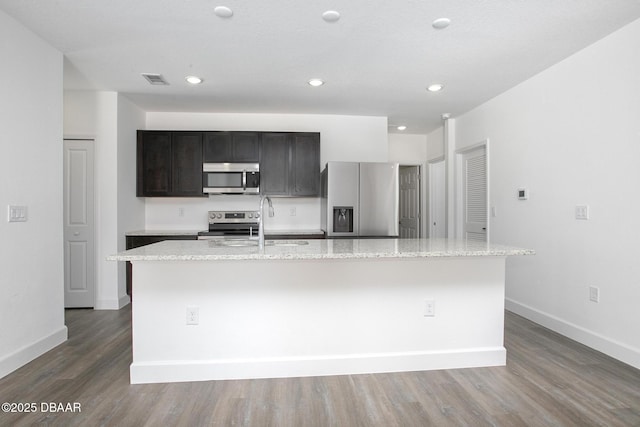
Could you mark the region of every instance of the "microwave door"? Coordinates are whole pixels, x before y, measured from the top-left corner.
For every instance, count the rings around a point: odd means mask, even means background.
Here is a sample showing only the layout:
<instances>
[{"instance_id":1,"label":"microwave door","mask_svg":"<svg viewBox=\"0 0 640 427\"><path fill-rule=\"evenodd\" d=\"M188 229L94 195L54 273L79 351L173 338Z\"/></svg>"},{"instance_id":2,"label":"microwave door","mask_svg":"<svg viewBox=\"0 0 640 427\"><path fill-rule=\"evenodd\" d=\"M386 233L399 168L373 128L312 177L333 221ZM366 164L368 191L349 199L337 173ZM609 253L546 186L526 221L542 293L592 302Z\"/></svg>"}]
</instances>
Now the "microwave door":
<instances>
[{"instance_id":1,"label":"microwave door","mask_svg":"<svg viewBox=\"0 0 640 427\"><path fill-rule=\"evenodd\" d=\"M246 185L246 179L243 172L204 172L204 193L243 193Z\"/></svg>"}]
</instances>

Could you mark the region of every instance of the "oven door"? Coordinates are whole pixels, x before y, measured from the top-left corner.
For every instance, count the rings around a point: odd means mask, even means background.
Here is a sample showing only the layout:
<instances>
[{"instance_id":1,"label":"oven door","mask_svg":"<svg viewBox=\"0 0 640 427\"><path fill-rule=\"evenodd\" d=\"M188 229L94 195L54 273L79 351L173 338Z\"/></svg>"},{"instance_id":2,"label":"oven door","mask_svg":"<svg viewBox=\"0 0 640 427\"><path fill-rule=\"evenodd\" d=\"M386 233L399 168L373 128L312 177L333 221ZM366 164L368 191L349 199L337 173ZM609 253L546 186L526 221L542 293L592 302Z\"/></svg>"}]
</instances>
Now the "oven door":
<instances>
[{"instance_id":1,"label":"oven door","mask_svg":"<svg viewBox=\"0 0 640 427\"><path fill-rule=\"evenodd\" d=\"M198 232L198 240L227 239L246 239L257 238L259 233L259 223L230 223L226 224L216 224L210 227L209 231Z\"/></svg>"},{"instance_id":2,"label":"oven door","mask_svg":"<svg viewBox=\"0 0 640 427\"><path fill-rule=\"evenodd\" d=\"M204 163L203 166L203 192L210 194L259 194L259 187L260 177L258 164L235 164L231 163L213 164Z\"/></svg>"}]
</instances>

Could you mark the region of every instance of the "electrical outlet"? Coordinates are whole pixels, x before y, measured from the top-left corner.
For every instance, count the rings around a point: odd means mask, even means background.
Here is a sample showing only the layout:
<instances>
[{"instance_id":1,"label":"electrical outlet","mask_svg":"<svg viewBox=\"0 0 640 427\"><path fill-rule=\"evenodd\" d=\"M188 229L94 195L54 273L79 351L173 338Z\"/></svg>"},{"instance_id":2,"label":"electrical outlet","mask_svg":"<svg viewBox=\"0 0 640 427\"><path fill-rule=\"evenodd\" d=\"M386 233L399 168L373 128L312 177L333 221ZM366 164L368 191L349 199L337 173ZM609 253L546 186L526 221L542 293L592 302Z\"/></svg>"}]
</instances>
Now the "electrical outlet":
<instances>
[{"instance_id":1,"label":"electrical outlet","mask_svg":"<svg viewBox=\"0 0 640 427\"><path fill-rule=\"evenodd\" d=\"M179 207L178 210L178 216L180 217L184 217L184 215L185 211L183 207Z\"/></svg>"},{"instance_id":2,"label":"electrical outlet","mask_svg":"<svg viewBox=\"0 0 640 427\"><path fill-rule=\"evenodd\" d=\"M296 216L296 207L291 207L290 210L290 216Z\"/></svg>"},{"instance_id":3,"label":"electrical outlet","mask_svg":"<svg viewBox=\"0 0 640 427\"><path fill-rule=\"evenodd\" d=\"M589 206L587 205L576 205L575 208L575 219L580 220L588 220L589 218Z\"/></svg>"},{"instance_id":4,"label":"electrical outlet","mask_svg":"<svg viewBox=\"0 0 640 427\"><path fill-rule=\"evenodd\" d=\"M427 317L434 317L435 315L435 301L432 299L425 299L424 304L424 316Z\"/></svg>"},{"instance_id":5,"label":"electrical outlet","mask_svg":"<svg viewBox=\"0 0 640 427\"><path fill-rule=\"evenodd\" d=\"M598 303L599 301L599 288L594 286L590 286L589 289L589 299L590 301Z\"/></svg>"},{"instance_id":6,"label":"electrical outlet","mask_svg":"<svg viewBox=\"0 0 640 427\"><path fill-rule=\"evenodd\" d=\"M195 306L187 306L186 311L186 324L189 325L198 325L199 323L199 307Z\"/></svg>"}]
</instances>

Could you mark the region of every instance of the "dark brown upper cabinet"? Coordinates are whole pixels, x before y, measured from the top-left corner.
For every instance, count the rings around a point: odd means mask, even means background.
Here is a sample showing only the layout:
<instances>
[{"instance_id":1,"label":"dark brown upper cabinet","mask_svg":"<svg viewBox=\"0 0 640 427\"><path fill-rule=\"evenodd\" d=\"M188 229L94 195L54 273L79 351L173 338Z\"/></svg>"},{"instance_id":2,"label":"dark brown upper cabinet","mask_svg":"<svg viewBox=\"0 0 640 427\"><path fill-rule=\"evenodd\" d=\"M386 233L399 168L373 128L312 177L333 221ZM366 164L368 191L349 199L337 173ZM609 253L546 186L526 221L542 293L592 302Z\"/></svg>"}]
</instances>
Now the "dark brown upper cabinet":
<instances>
[{"instance_id":1,"label":"dark brown upper cabinet","mask_svg":"<svg viewBox=\"0 0 640 427\"><path fill-rule=\"evenodd\" d=\"M260 164L261 178L261 194L265 195L303 197L317 197L320 193L320 133L263 133Z\"/></svg>"},{"instance_id":2,"label":"dark brown upper cabinet","mask_svg":"<svg viewBox=\"0 0 640 427\"><path fill-rule=\"evenodd\" d=\"M142 131L138 131L137 138L137 186L136 193L138 197L200 197L204 196L202 189L202 168L203 158L202 133L198 132Z\"/></svg>"},{"instance_id":3,"label":"dark brown upper cabinet","mask_svg":"<svg viewBox=\"0 0 640 427\"><path fill-rule=\"evenodd\" d=\"M205 163L222 163L226 162L235 163L257 163L260 159L260 133L256 132L204 132L203 155Z\"/></svg>"},{"instance_id":4,"label":"dark brown upper cabinet","mask_svg":"<svg viewBox=\"0 0 640 427\"><path fill-rule=\"evenodd\" d=\"M280 195L284 196L289 195L290 177L289 169L290 163L290 141L289 134L285 133L264 133L262 136L262 142L260 166L260 190L262 195Z\"/></svg>"},{"instance_id":5,"label":"dark brown upper cabinet","mask_svg":"<svg viewBox=\"0 0 640 427\"><path fill-rule=\"evenodd\" d=\"M213 131L204 132L182 131L145 131L139 130L137 136L137 197L201 197L205 196L202 190L202 164L230 162L237 163L260 163L260 186L261 194L265 195L299 197L317 197L320 193L320 133L272 132L235 132Z\"/></svg>"},{"instance_id":6,"label":"dark brown upper cabinet","mask_svg":"<svg viewBox=\"0 0 640 427\"><path fill-rule=\"evenodd\" d=\"M320 196L320 137L319 133L295 133L291 135L291 146L290 181L291 179L290 192L290 196L301 197Z\"/></svg>"}]
</instances>

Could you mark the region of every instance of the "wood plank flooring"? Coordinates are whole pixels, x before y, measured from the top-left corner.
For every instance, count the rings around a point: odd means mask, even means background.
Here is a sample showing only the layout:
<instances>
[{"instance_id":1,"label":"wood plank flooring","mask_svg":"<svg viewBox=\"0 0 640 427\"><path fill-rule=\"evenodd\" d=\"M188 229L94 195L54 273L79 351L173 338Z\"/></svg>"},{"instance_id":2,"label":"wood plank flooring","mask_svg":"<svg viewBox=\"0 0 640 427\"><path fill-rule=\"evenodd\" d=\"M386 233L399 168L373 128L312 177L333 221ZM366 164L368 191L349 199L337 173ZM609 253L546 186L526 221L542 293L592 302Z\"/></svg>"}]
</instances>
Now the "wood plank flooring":
<instances>
[{"instance_id":1,"label":"wood plank flooring","mask_svg":"<svg viewBox=\"0 0 640 427\"><path fill-rule=\"evenodd\" d=\"M118 311L67 310L66 319L70 337L67 342L0 380L0 402L36 403L39 411L24 414L0 413L0 426L44 425L71 426L378 426L640 426L640 371L612 359L510 313L506 314L505 343L508 353L506 367L363 375L261 380L220 381L142 385L129 385L129 365L131 361L131 311L126 308ZM40 411L42 402L81 403L81 412L69 413Z\"/></svg>"}]
</instances>

